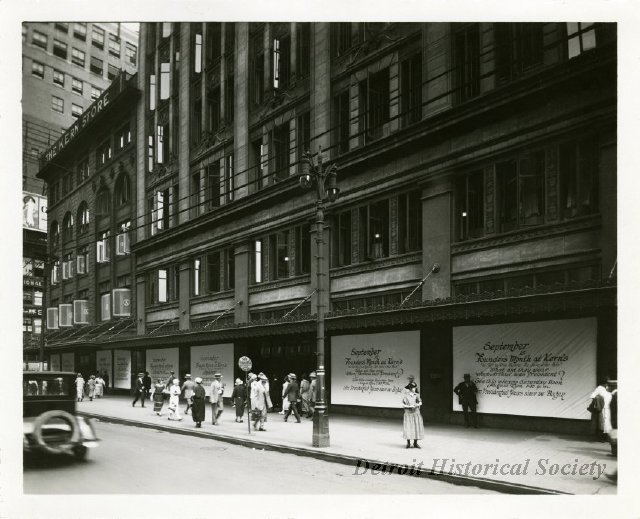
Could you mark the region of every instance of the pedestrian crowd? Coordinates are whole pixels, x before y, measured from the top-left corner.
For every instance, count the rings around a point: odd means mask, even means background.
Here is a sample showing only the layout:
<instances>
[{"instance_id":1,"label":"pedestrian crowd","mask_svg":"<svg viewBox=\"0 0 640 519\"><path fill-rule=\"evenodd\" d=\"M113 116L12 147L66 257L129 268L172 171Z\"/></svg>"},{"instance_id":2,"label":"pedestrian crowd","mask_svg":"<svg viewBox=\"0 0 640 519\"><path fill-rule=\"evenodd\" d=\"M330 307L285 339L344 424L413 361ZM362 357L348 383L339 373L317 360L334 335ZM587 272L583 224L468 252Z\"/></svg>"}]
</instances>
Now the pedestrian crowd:
<instances>
[{"instance_id":1,"label":"pedestrian crowd","mask_svg":"<svg viewBox=\"0 0 640 519\"><path fill-rule=\"evenodd\" d=\"M77 401L82 402L86 396L91 402L95 398L100 398L105 394L107 389L109 386L109 376L107 372L100 374L99 371L96 375L92 374L86 382L81 373L77 374L75 382L76 394Z\"/></svg>"},{"instance_id":2,"label":"pedestrian crowd","mask_svg":"<svg viewBox=\"0 0 640 519\"><path fill-rule=\"evenodd\" d=\"M180 411L181 396L186 403L185 416L190 412L196 427L200 428L206 417L206 402L207 394L201 377L192 378L190 374L186 374L183 384L172 370L166 380L159 378L153 386L148 372L140 372L134 382L132 407L139 401L144 409L146 398L152 400L155 413L160 417L166 403L169 420L181 421L183 417ZM243 423L246 409L255 430L266 431L267 413L273 409L269 378L261 371L257 374L248 373L246 383L239 378L235 380L230 399L235 412L235 423ZM316 391L316 372L301 375L299 383L297 374L289 373L284 378L281 391L282 407L278 414L282 415L285 423L293 413L297 423L301 423L303 417L311 420L315 414ZM614 381L603 379L590 396L589 410L595 423L597 438L601 441L611 441L613 450L617 450L617 389ZM409 375L407 384L402 391L403 423L403 437L406 441L406 448L421 448L418 441L424 439L424 426L421 410L422 402L414 375ZM478 428L477 405L478 388L469 375L464 373L463 380L453 390L462 408L465 426ZM79 372L75 381L77 400L82 402L86 396L91 400L102 397L109 386L108 372L91 374L87 382ZM221 373L215 373L208 392L212 425L217 426L224 409L224 395L226 386Z\"/></svg>"},{"instance_id":3,"label":"pedestrian crowd","mask_svg":"<svg viewBox=\"0 0 640 519\"><path fill-rule=\"evenodd\" d=\"M183 419L180 408L181 396L186 405L184 416L191 414L196 427L200 428L205 420L206 410L206 393L201 376L192 380L191 374L185 374L184 381L181 385L173 370L165 381L159 377L153 385L148 372L139 372L133 386L133 407L139 402L144 409L147 397L153 402L154 412L159 416L163 416L163 409L166 403L169 420L179 421ZM266 431L267 413L274 408L271 397L269 380L265 373L261 372L257 374L248 373L246 383L239 378L235 379L231 398L232 406L235 410L235 423L243 423L245 410L249 406L248 415L255 429L259 431ZM301 423L301 417L313 419L316 397L316 372L302 375L300 385L296 374L290 373L285 376L281 394L283 403L282 414L286 423L292 413L296 417L296 423ZM214 373L214 379L209 388L208 396L211 409L211 423L215 426L219 425L219 420L224 410L224 395L226 386L221 373Z\"/></svg>"}]
</instances>

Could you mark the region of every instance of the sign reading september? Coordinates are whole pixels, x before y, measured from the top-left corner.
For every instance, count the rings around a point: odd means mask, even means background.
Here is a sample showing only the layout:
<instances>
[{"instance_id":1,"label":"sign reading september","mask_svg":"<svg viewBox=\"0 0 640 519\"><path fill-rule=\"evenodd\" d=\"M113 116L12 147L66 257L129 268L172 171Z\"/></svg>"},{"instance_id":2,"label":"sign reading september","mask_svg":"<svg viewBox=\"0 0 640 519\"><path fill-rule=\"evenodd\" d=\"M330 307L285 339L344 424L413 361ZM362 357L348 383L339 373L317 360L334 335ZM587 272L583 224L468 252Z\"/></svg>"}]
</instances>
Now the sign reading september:
<instances>
[{"instance_id":1,"label":"sign reading september","mask_svg":"<svg viewBox=\"0 0 640 519\"><path fill-rule=\"evenodd\" d=\"M148 371L152 381L152 387L158 379L166 383L171 371L175 371L175 377L182 381L179 372L179 352L178 348L165 348L161 349L150 349L146 351L146 371Z\"/></svg>"},{"instance_id":2,"label":"sign reading september","mask_svg":"<svg viewBox=\"0 0 640 519\"><path fill-rule=\"evenodd\" d=\"M464 373L470 373L478 388L478 412L489 413L581 419L589 419L586 407L588 396L595 386L597 325L595 318L474 326L454 327L453 332L454 385L463 380ZM457 397L453 396L453 410L461 410Z\"/></svg>"},{"instance_id":3,"label":"sign reading september","mask_svg":"<svg viewBox=\"0 0 640 519\"><path fill-rule=\"evenodd\" d=\"M224 386L224 396L229 397L233 391L234 359L234 347L233 343L220 344L203 346L192 346L190 351L192 380L197 376L202 377L206 395L209 396L210 386L213 381L216 372L221 373L223 377L222 382Z\"/></svg>"},{"instance_id":4,"label":"sign reading september","mask_svg":"<svg viewBox=\"0 0 640 519\"><path fill-rule=\"evenodd\" d=\"M373 334L334 336L331 341L331 402L335 404L369 406L374 407L401 407L401 393L407 382L407 376L412 373L416 378L416 383L420 384L420 331L404 331Z\"/></svg>"}]
</instances>

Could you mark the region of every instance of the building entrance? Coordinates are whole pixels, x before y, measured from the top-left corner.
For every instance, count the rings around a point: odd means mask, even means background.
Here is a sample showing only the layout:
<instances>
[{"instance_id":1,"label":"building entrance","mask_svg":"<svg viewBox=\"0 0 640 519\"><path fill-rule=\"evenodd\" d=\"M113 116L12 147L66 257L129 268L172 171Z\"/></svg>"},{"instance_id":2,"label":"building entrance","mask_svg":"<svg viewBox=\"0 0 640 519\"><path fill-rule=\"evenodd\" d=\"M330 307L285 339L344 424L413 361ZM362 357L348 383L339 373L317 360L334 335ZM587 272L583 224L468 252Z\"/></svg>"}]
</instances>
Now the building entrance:
<instances>
[{"instance_id":1,"label":"building entrance","mask_svg":"<svg viewBox=\"0 0 640 519\"><path fill-rule=\"evenodd\" d=\"M238 358L245 355L251 358L253 363L252 373L264 372L269 379L270 396L275 409L282 409L282 387L285 376L290 373L295 373L300 381L303 374L308 374L316 368L315 344L313 338L278 338L260 339L245 341L236 341L235 346L235 356ZM244 373L236 366L236 377L244 378Z\"/></svg>"}]
</instances>

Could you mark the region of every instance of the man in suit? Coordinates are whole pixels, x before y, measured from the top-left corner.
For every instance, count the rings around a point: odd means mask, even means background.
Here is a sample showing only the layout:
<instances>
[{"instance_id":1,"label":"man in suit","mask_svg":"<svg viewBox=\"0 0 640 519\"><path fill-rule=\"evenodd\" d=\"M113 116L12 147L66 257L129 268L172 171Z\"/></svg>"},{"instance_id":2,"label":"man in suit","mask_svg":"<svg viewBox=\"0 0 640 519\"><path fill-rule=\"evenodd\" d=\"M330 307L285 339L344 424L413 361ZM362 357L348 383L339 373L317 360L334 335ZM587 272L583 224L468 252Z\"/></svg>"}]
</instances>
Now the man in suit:
<instances>
[{"instance_id":1,"label":"man in suit","mask_svg":"<svg viewBox=\"0 0 640 519\"><path fill-rule=\"evenodd\" d=\"M144 372L143 380L143 384L145 392L145 398L149 397L149 396L151 392L151 387L152 381L148 371Z\"/></svg>"},{"instance_id":2,"label":"man in suit","mask_svg":"<svg viewBox=\"0 0 640 519\"><path fill-rule=\"evenodd\" d=\"M295 374L288 374L289 383L283 396L289 401L289 406L285 413L284 417L284 421L287 422L288 418L293 410L297 423L301 423L300 416L297 409L297 402L300 397L300 393L299 388Z\"/></svg>"},{"instance_id":3,"label":"man in suit","mask_svg":"<svg viewBox=\"0 0 640 519\"><path fill-rule=\"evenodd\" d=\"M477 396L476 398L477 389L476 385L471 380L469 374L463 374L464 381L458 384L453 390L459 399L459 403L463 409L465 424L466 428L470 427L468 410L471 410L471 416L474 428L478 428L476 409L477 411Z\"/></svg>"},{"instance_id":4,"label":"man in suit","mask_svg":"<svg viewBox=\"0 0 640 519\"><path fill-rule=\"evenodd\" d=\"M210 400L212 412L212 425L218 425L218 420L223 411L223 398L224 388L221 381L222 377L221 373L214 373L214 380L210 387Z\"/></svg>"},{"instance_id":5,"label":"man in suit","mask_svg":"<svg viewBox=\"0 0 640 519\"><path fill-rule=\"evenodd\" d=\"M145 395L145 391L143 379L144 375L142 372L138 373L138 377L135 382L135 398L132 403L132 405L134 408L136 403L140 398L141 402L141 405L144 409Z\"/></svg>"}]
</instances>

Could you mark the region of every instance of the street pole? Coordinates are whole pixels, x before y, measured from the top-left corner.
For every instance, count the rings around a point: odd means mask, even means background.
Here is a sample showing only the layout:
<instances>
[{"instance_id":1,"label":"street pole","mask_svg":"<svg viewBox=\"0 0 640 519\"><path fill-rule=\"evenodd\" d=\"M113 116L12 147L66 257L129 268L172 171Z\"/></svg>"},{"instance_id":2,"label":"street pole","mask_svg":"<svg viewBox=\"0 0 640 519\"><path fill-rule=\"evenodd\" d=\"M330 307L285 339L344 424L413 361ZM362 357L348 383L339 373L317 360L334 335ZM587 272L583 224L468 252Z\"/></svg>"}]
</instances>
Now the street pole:
<instances>
[{"instance_id":1,"label":"street pole","mask_svg":"<svg viewBox=\"0 0 640 519\"><path fill-rule=\"evenodd\" d=\"M316 192L316 286L315 291L317 295L316 328L316 352L317 360L315 388L314 392L315 404L313 419L313 425L312 446L317 447L328 447L330 443L328 408L325 389L326 377L324 362L325 352L325 298L324 293L328 286L328 269L324 261L324 207L325 201L333 202L338 196L340 191L336 184L337 176L337 166L333 164L327 164L324 160L321 146L315 162L314 157L309 151L305 152L303 158L303 172L300 176L300 184L303 189L310 189L315 182Z\"/></svg>"},{"instance_id":2,"label":"street pole","mask_svg":"<svg viewBox=\"0 0 640 519\"><path fill-rule=\"evenodd\" d=\"M313 417L313 433L312 446L317 447L328 447L330 443L328 410L325 399L325 373L324 362L325 344L324 301L323 297L324 291L324 279L325 275L323 258L324 230L324 204L321 192L319 188L316 206L316 221L317 227L316 234L317 256L316 288L317 294L317 327L316 348L317 360L315 398L315 407Z\"/></svg>"}]
</instances>

